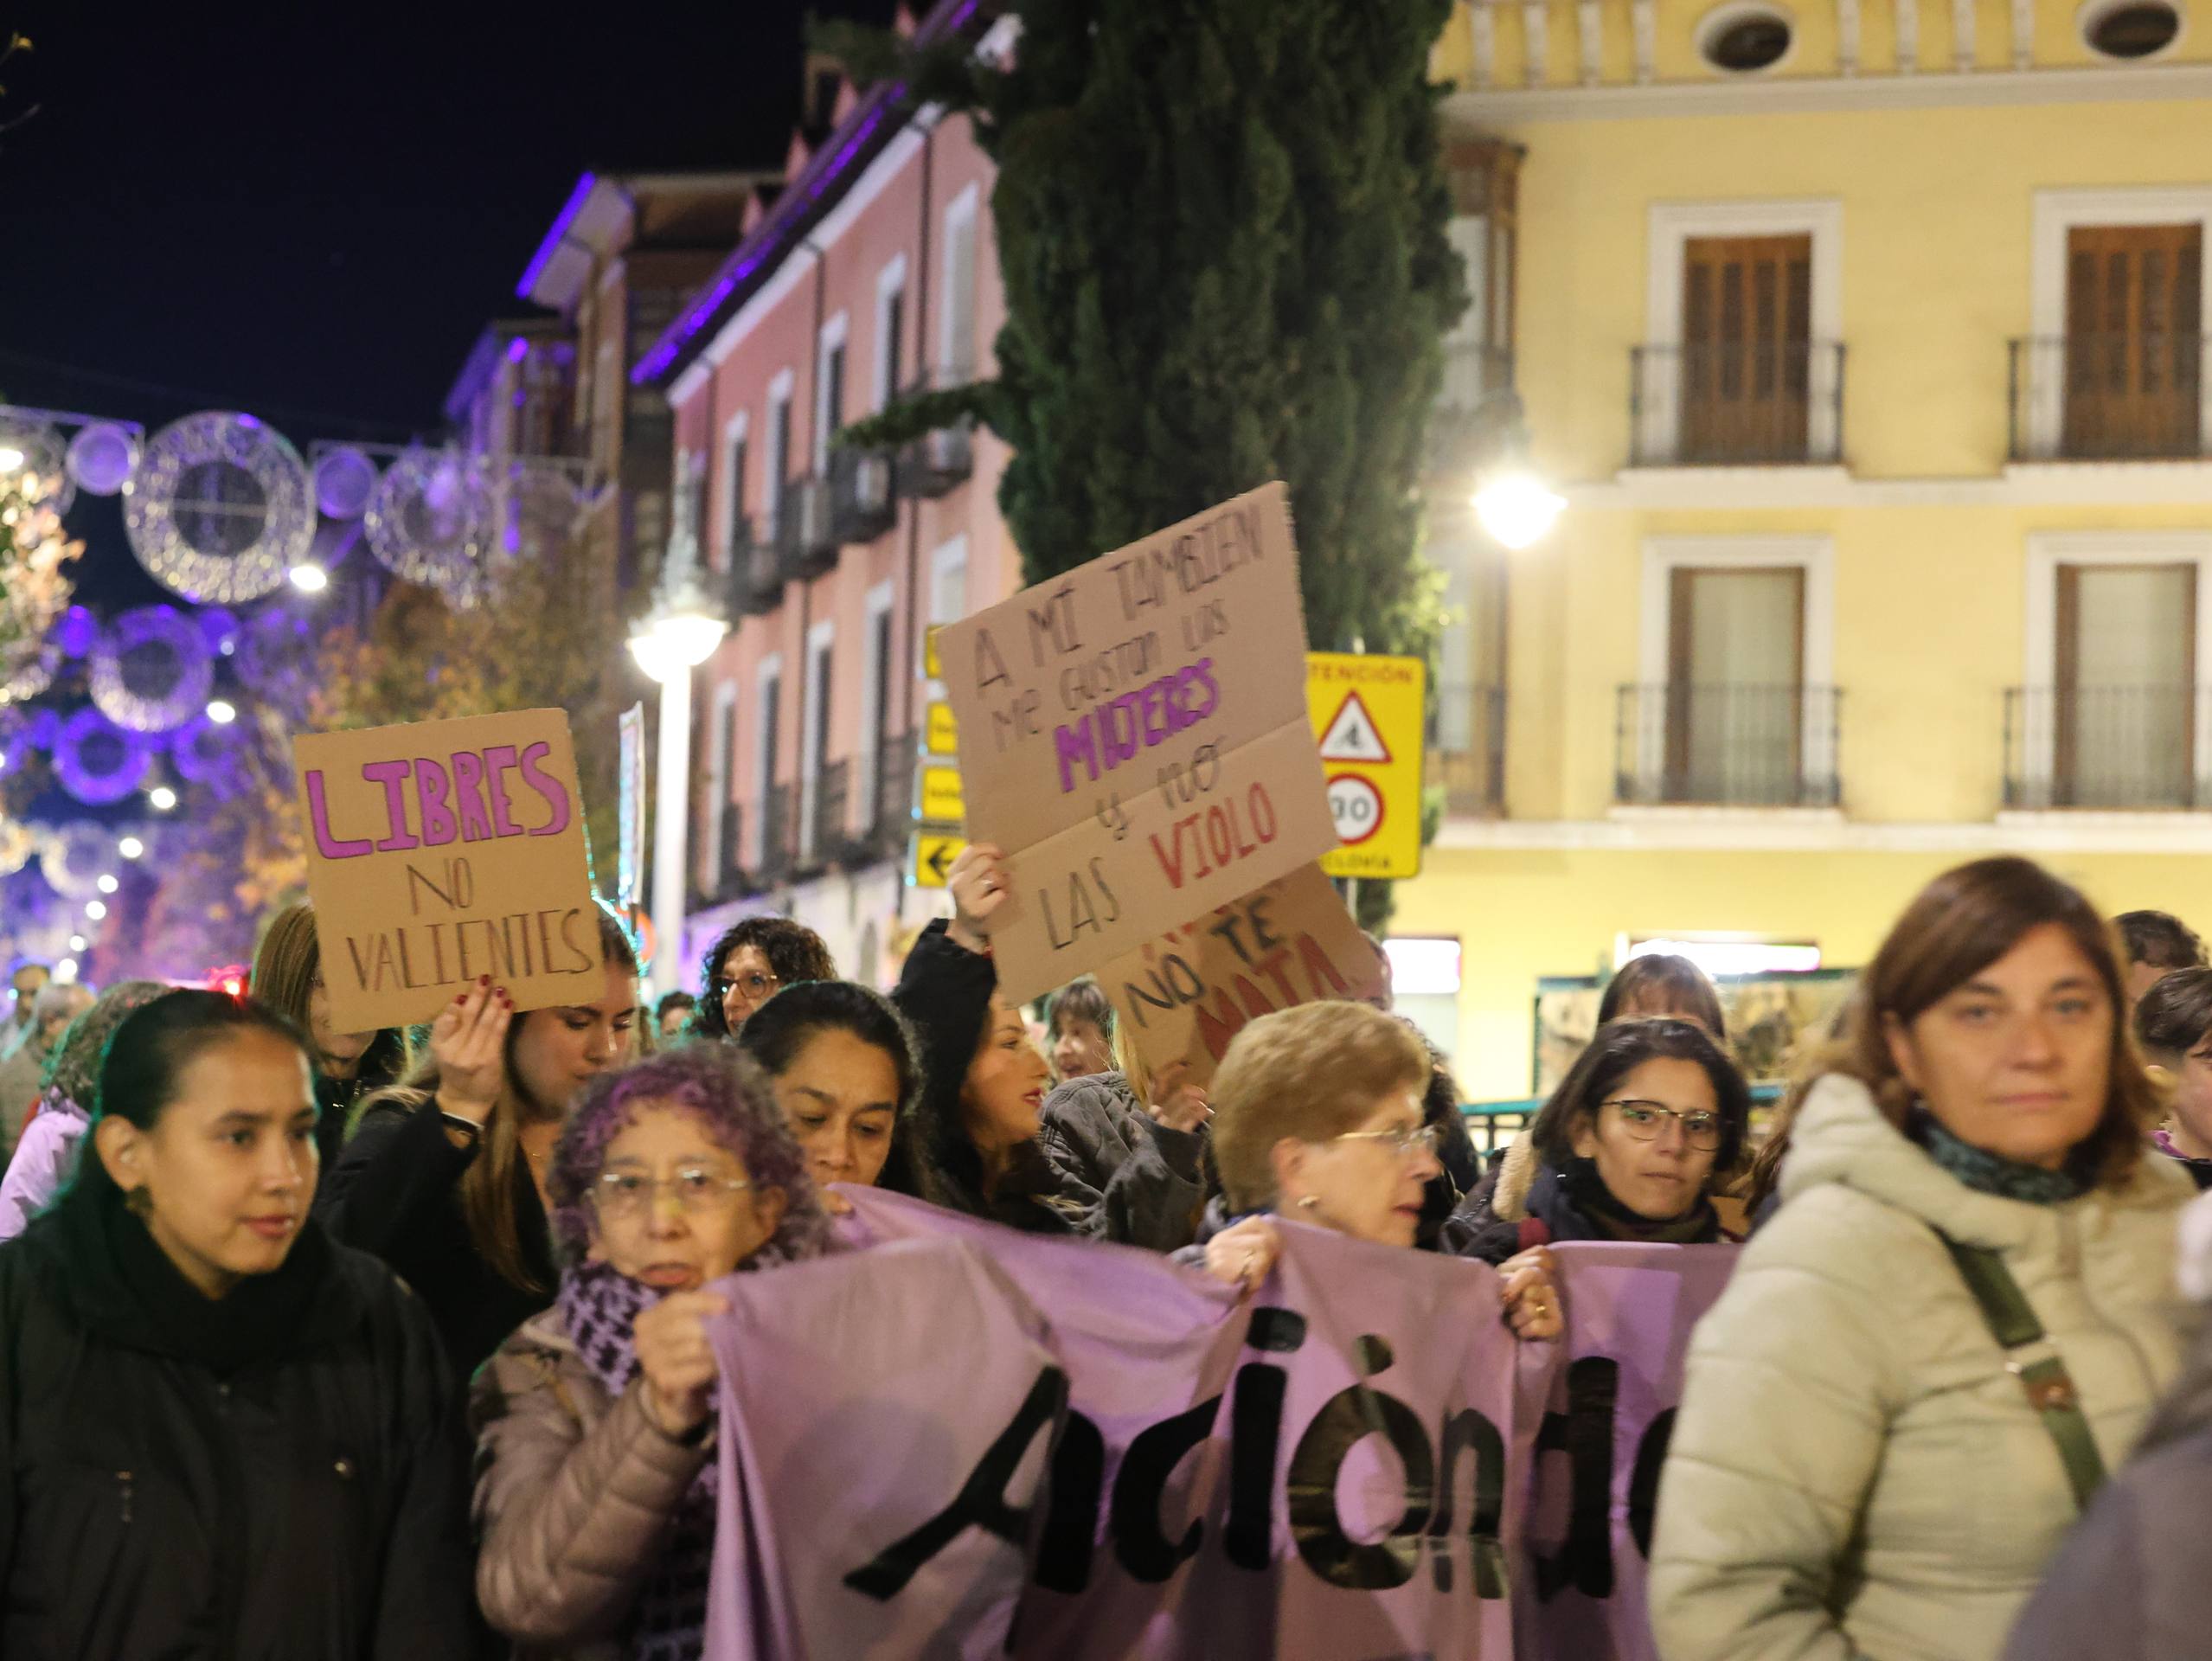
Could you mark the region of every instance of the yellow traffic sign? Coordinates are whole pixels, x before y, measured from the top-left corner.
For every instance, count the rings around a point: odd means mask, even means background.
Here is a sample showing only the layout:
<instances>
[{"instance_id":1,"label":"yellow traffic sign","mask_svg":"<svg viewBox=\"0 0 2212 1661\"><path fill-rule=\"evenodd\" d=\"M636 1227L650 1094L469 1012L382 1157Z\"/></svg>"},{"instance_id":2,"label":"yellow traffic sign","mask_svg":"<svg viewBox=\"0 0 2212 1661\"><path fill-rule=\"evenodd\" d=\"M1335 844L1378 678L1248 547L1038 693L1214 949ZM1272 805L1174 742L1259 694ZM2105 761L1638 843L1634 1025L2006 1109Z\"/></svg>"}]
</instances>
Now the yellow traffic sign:
<instances>
[{"instance_id":1,"label":"yellow traffic sign","mask_svg":"<svg viewBox=\"0 0 2212 1661\"><path fill-rule=\"evenodd\" d=\"M931 680L942 680L941 666L938 648L938 638L940 625L929 625L925 629L923 643L923 677Z\"/></svg>"},{"instance_id":2,"label":"yellow traffic sign","mask_svg":"<svg viewBox=\"0 0 2212 1661\"><path fill-rule=\"evenodd\" d=\"M911 882L917 887L942 888L948 885L950 865L967 843L960 835L918 832L912 840Z\"/></svg>"},{"instance_id":3,"label":"yellow traffic sign","mask_svg":"<svg viewBox=\"0 0 2212 1661\"><path fill-rule=\"evenodd\" d=\"M1356 654L1308 652L1309 711L1324 769L1330 805L1343 846L1322 857L1323 869L1331 876L1409 878L1420 870L1426 665L1419 658Z\"/></svg>"},{"instance_id":4,"label":"yellow traffic sign","mask_svg":"<svg viewBox=\"0 0 2212 1661\"><path fill-rule=\"evenodd\" d=\"M926 704L924 747L926 753L932 755L950 756L957 754L957 728L950 703L943 700L932 700Z\"/></svg>"},{"instance_id":5,"label":"yellow traffic sign","mask_svg":"<svg viewBox=\"0 0 2212 1661\"><path fill-rule=\"evenodd\" d=\"M920 818L926 821L945 824L961 824L965 818L961 775L957 766L926 764L920 770Z\"/></svg>"}]
</instances>

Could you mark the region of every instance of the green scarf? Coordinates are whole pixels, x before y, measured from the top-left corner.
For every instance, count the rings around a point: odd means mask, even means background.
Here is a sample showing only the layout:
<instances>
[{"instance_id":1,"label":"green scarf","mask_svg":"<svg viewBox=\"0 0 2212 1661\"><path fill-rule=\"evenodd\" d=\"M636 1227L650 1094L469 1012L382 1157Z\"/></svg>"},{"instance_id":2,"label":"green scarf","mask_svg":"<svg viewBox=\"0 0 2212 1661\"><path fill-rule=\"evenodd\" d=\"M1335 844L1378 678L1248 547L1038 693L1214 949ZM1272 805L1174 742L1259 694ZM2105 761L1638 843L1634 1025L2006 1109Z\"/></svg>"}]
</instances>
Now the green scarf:
<instances>
[{"instance_id":1,"label":"green scarf","mask_svg":"<svg viewBox=\"0 0 2212 1661\"><path fill-rule=\"evenodd\" d=\"M2056 1170L2013 1161L1964 1141L1944 1127L1925 1106L1916 1105L1908 1118L1907 1133L1939 1166L1972 1190L2032 1204L2050 1205L2081 1197L2093 1184L2070 1164Z\"/></svg>"}]
</instances>

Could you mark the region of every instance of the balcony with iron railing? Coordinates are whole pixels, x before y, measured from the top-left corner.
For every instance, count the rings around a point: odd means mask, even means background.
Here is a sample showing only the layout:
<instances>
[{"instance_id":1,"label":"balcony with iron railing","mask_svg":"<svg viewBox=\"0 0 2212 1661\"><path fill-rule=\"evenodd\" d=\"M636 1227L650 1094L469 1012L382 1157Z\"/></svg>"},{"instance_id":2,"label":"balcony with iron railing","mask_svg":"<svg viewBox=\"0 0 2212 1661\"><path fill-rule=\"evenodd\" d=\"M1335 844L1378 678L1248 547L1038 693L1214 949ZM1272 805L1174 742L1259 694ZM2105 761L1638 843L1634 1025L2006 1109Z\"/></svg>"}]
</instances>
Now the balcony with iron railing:
<instances>
[{"instance_id":1,"label":"balcony with iron railing","mask_svg":"<svg viewBox=\"0 0 2212 1661\"><path fill-rule=\"evenodd\" d=\"M756 615L773 609L779 603L783 585L777 549L773 536L763 538L759 535L755 521L749 516L739 516L732 528L727 568L729 612L733 616Z\"/></svg>"},{"instance_id":2,"label":"balcony with iron railing","mask_svg":"<svg viewBox=\"0 0 2212 1661\"><path fill-rule=\"evenodd\" d=\"M882 736L875 759L875 792L870 833L877 854L884 857L903 857L914 821L914 788L917 760L915 734L908 732Z\"/></svg>"},{"instance_id":3,"label":"balcony with iron railing","mask_svg":"<svg viewBox=\"0 0 2212 1661\"><path fill-rule=\"evenodd\" d=\"M884 450L843 447L831 452L830 471L833 534L840 544L869 542L892 529L896 518L893 454Z\"/></svg>"},{"instance_id":4,"label":"balcony with iron railing","mask_svg":"<svg viewBox=\"0 0 2212 1661\"><path fill-rule=\"evenodd\" d=\"M1505 689L1496 685L1438 683L1428 750L1428 783L1443 786L1446 812L1460 816L1493 817L1504 811Z\"/></svg>"},{"instance_id":5,"label":"balcony with iron railing","mask_svg":"<svg viewBox=\"0 0 2212 1661\"><path fill-rule=\"evenodd\" d=\"M974 417L963 414L926 431L901 447L895 463L895 489L901 497L927 499L939 497L970 477L973 468ZM971 369L952 365L930 371L902 390L901 400L913 400L968 384L973 377Z\"/></svg>"},{"instance_id":6,"label":"balcony with iron railing","mask_svg":"<svg viewBox=\"0 0 2212 1661\"><path fill-rule=\"evenodd\" d=\"M2008 689L2004 713L2004 805L2011 810L2199 811L2212 809L2212 688L2186 684Z\"/></svg>"},{"instance_id":7,"label":"balcony with iron railing","mask_svg":"<svg viewBox=\"0 0 2212 1661\"><path fill-rule=\"evenodd\" d=\"M1470 343L1447 343L1444 349L1444 373L1437 400L1431 410L1426 434L1426 467L1431 477L1458 477L1470 472L1493 457L1513 419L1514 358L1506 349Z\"/></svg>"},{"instance_id":8,"label":"balcony with iron railing","mask_svg":"<svg viewBox=\"0 0 2212 1661\"><path fill-rule=\"evenodd\" d=\"M753 874L758 888L772 888L790 879L798 866L798 837L797 788L790 785L774 785L767 792L762 818L760 854Z\"/></svg>"},{"instance_id":9,"label":"balcony with iron railing","mask_svg":"<svg viewBox=\"0 0 2212 1661\"><path fill-rule=\"evenodd\" d=\"M830 480L825 476L809 476L785 484L779 532L779 559L781 576L785 582L811 580L835 569L839 546L834 520Z\"/></svg>"},{"instance_id":10,"label":"balcony with iron railing","mask_svg":"<svg viewBox=\"0 0 2212 1661\"><path fill-rule=\"evenodd\" d=\"M2212 412L2206 401L2212 387L2212 340L2197 335L2149 331L2129 334L2075 334L2056 338L2017 338L2010 342L2010 458L2013 462L2191 460L2212 459Z\"/></svg>"},{"instance_id":11,"label":"balcony with iron railing","mask_svg":"<svg viewBox=\"0 0 2212 1661\"><path fill-rule=\"evenodd\" d=\"M1833 808L1838 805L1839 690L1831 687L1677 683L1619 688L1616 727L1616 800L1632 805L1689 805L1786 808Z\"/></svg>"},{"instance_id":12,"label":"balcony with iron railing","mask_svg":"<svg viewBox=\"0 0 2212 1661\"><path fill-rule=\"evenodd\" d=\"M1835 465L1841 458L1844 348L1841 342L1648 345L1632 348L1631 466L1652 467Z\"/></svg>"},{"instance_id":13,"label":"balcony with iron railing","mask_svg":"<svg viewBox=\"0 0 2212 1661\"><path fill-rule=\"evenodd\" d=\"M843 759L824 763L817 772L811 795L811 814L804 844L805 863L812 868L849 863L854 855L847 824L850 804L850 763Z\"/></svg>"}]
</instances>

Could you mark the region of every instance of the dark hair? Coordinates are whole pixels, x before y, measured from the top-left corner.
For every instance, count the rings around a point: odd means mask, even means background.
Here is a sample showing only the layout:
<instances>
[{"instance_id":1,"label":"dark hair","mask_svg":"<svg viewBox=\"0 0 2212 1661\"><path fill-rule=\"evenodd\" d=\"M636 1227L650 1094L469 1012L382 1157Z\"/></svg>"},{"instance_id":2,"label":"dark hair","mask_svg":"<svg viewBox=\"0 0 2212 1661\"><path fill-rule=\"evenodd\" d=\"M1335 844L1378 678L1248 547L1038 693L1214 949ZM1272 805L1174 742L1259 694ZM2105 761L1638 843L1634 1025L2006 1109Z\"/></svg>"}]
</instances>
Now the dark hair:
<instances>
[{"instance_id":1,"label":"dark hair","mask_svg":"<svg viewBox=\"0 0 2212 1661\"><path fill-rule=\"evenodd\" d=\"M171 990L133 1010L114 1027L102 1055L98 1075L98 1107L92 1128L111 1118L123 1119L143 1131L151 1131L176 1097L183 1073L196 1058L218 1044L249 1033L264 1033L294 1048L311 1068L311 1051L306 1038L293 1023L264 1004L203 989ZM98 1155L88 1151L80 1159L78 1173L61 1202L88 1203L119 1197L119 1191Z\"/></svg>"},{"instance_id":2,"label":"dark hair","mask_svg":"<svg viewBox=\"0 0 2212 1661\"><path fill-rule=\"evenodd\" d=\"M717 1141L740 1158L755 1190L780 1190L786 1204L777 1231L743 1266L753 1268L819 1255L828 1241L829 1224L800 1149L784 1120L767 1080L753 1059L725 1045L683 1046L632 1066L599 1074L587 1086L555 1147L547 1179L555 1241L570 1261L581 1257L590 1243L592 1221L587 1198L604 1168L607 1147L644 1105L670 1105L691 1112Z\"/></svg>"},{"instance_id":3,"label":"dark hair","mask_svg":"<svg viewBox=\"0 0 2212 1661\"><path fill-rule=\"evenodd\" d=\"M671 1010L688 1011L696 1008L698 1001L691 993L680 990L665 992L656 1003L653 1010L654 1023L657 1025L664 1021Z\"/></svg>"},{"instance_id":4,"label":"dark hair","mask_svg":"<svg viewBox=\"0 0 2212 1661\"><path fill-rule=\"evenodd\" d=\"M1112 1039L1115 1029L1114 1009L1094 977L1086 975L1072 981L1052 994L1047 1004L1045 1026L1048 1037L1058 1037L1063 1015L1091 1023L1106 1038Z\"/></svg>"},{"instance_id":5,"label":"dark hair","mask_svg":"<svg viewBox=\"0 0 2212 1661\"><path fill-rule=\"evenodd\" d=\"M1749 1090L1740 1071L1706 1030L1688 1020L1664 1016L1617 1020L1601 1027L1534 1119L1528 1132L1540 1159L1555 1169L1566 1169L1577 1159L1573 1137L1578 1120L1592 1119L1621 1081L1642 1064L1656 1059L1682 1060L1699 1065L1711 1081L1722 1124L1722 1138L1706 1186L1709 1193L1737 1168L1744 1153L1750 1113Z\"/></svg>"},{"instance_id":6,"label":"dark hair","mask_svg":"<svg viewBox=\"0 0 2212 1661\"><path fill-rule=\"evenodd\" d=\"M1632 958L1618 970L1604 991L1598 1016L1600 1027L1622 1017L1624 1010L1649 1002L1664 1003L1665 1014L1693 1019L1704 1026L1717 1042L1727 1042L1726 1021L1715 983L1695 962L1677 954L1651 953Z\"/></svg>"},{"instance_id":7,"label":"dark hair","mask_svg":"<svg viewBox=\"0 0 2212 1661\"><path fill-rule=\"evenodd\" d=\"M2212 967L2183 968L2162 978L2142 997L2134 1010L2133 1023L2138 1042L2147 1051L2175 1055L2186 1055L2212 1030Z\"/></svg>"},{"instance_id":8,"label":"dark hair","mask_svg":"<svg viewBox=\"0 0 2212 1661\"><path fill-rule=\"evenodd\" d=\"M2063 929L2092 966L2109 1001L2112 1020L2106 1112L2081 1147L2099 1185L2116 1185L2132 1173L2146 1131L2162 1114L2159 1093L2126 1029L2128 999L2112 932L2081 891L2025 857L1997 856L1958 867L1933 879L1905 909L1863 975L1841 1038L1824 1056L1818 1072L1843 1074L1864 1084L1889 1122L1903 1129L1915 1094L1899 1072L1889 1042L1887 1023L1906 1026L2010 951L2031 930L2053 924Z\"/></svg>"},{"instance_id":9,"label":"dark hair","mask_svg":"<svg viewBox=\"0 0 2212 1661\"><path fill-rule=\"evenodd\" d=\"M735 1038L739 1049L756 1061L771 1078L780 1078L812 1037L825 1030L842 1031L885 1052L892 1059L897 1080L899 1116L902 1121L913 1109L921 1087L922 1075L917 1042L907 1020L887 997L869 988L847 980L807 982L778 993L748 1019Z\"/></svg>"},{"instance_id":10,"label":"dark hair","mask_svg":"<svg viewBox=\"0 0 2212 1661\"><path fill-rule=\"evenodd\" d=\"M838 977L826 945L815 931L787 917L762 915L744 919L724 933L705 955L702 965L702 986L693 1025L696 1031L710 1037L730 1036L727 1016L714 984L730 955L748 945L760 951L785 989L804 982L836 980Z\"/></svg>"},{"instance_id":11,"label":"dark hair","mask_svg":"<svg viewBox=\"0 0 2212 1661\"><path fill-rule=\"evenodd\" d=\"M2128 964L2176 970L2206 967L2207 955L2202 939L2173 914L2158 910L2143 909L2125 913L2113 920L2125 944Z\"/></svg>"}]
</instances>

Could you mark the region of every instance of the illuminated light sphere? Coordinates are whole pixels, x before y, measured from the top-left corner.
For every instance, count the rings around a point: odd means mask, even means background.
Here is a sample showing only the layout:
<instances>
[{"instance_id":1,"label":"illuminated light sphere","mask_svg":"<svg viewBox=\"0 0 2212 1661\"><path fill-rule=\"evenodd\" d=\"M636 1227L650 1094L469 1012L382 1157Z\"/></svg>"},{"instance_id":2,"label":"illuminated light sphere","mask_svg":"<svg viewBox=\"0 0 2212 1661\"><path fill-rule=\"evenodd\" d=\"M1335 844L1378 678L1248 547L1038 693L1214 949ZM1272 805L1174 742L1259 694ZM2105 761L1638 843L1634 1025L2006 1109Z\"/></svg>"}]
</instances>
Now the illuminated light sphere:
<instances>
[{"instance_id":1,"label":"illuminated light sphere","mask_svg":"<svg viewBox=\"0 0 2212 1661\"><path fill-rule=\"evenodd\" d=\"M227 701L216 698L207 704L205 713L209 720L220 725L227 725L235 721L237 715L236 708Z\"/></svg>"},{"instance_id":2,"label":"illuminated light sphere","mask_svg":"<svg viewBox=\"0 0 2212 1661\"><path fill-rule=\"evenodd\" d=\"M82 427L70 442L67 454L67 470L78 485L95 496L114 496L129 481L139 458L138 437L128 427L112 422L96 422Z\"/></svg>"},{"instance_id":3,"label":"illuminated light sphere","mask_svg":"<svg viewBox=\"0 0 2212 1661\"><path fill-rule=\"evenodd\" d=\"M95 921L104 920L107 914L107 907L104 902L99 900L93 900L87 902L84 909L87 917Z\"/></svg>"},{"instance_id":4,"label":"illuminated light sphere","mask_svg":"<svg viewBox=\"0 0 2212 1661\"><path fill-rule=\"evenodd\" d=\"M155 786L149 793L149 804L157 811L165 812L175 809L178 798L174 789L165 785Z\"/></svg>"},{"instance_id":5,"label":"illuminated light sphere","mask_svg":"<svg viewBox=\"0 0 2212 1661\"><path fill-rule=\"evenodd\" d=\"M119 880L112 874L104 874L98 878L96 886L102 895L112 895L117 892L119 888Z\"/></svg>"},{"instance_id":6,"label":"illuminated light sphere","mask_svg":"<svg viewBox=\"0 0 2212 1661\"><path fill-rule=\"evenodd\" d=\"M143 856L145 850L144 842L137 836L125 836L120 839L118 844L118 852L121 857L131 860L136 860Z\"/></svg>"},{"instance_id":7,"label":"illuminated light sphere","mask_svg":"<svg viewBox=\"0 0 2212 1661\"><path fill-rule=\"evenodd\" d=\"M322 453L314 463L313 478L317 504L323 514L334 520L351 520L360 517L368 507L380 479L376 467L368 456L357 448L344 446Z\"/></svg>"},{"instance_id":8,"label":"illuminated light sphere","mask_svg":"<svg viewBox=\"0 0 2212 1661\"><path fill-rule=\"evenodd\" d=\"M287 441L251 416L234 412L205 412L173 423L153 436L125 494L125 533L142 567L171 590L195 602L236 604L263 597L283 583L291 568L306 557L317 525L312 486L305 465Z\"/></svg>"},{"instance_id":9,"label":"illuminated light sphere","mask_svg":"<svg viewBox=\"0 0 2212 1661\"><path fill-rule=\"evenodd\" d=\"M289 580L295 587L305 593L319 593L329 587L329 576L321 566L311 563L304 563L292 567L289 574Z\"/></svg>"},{"instance_id":10,"label":"illuminated light sphere","mask_svg":"<svg viewBox=\"0 0 2212 1661\"><path fill-rule=\"evenodd\" d=\"M80 966L74 957L67 957L59 960L54 966L54 978L57 982L66 984L73 982L76 979Z\"/></svg>"},{"instance_id":11,"label":"illuminated light sphere","mask_svg":"<svg viewBox=\"0 0 2212 1661\"><path fill-rule=\"evenodd\" d=\"M87 944L86 938L80 934L71 936L69 942L69 949L73 952L82 952L87 949Z\"/></svg>"},{"instance_id":12,"label":"illuminated light sphere","mask_svg":"<svg viewBox=\"0 0 2212 1661\"><path fill-rule=\"evenodd\" d=\"M1473 503L1478 520L1485 532L1506 548L1521 551L1546 537L1567 504L1565 499L1526 470L1514 469L1500 472L1484 483L1476 493Z\"/></svg>"}]
</instances>

